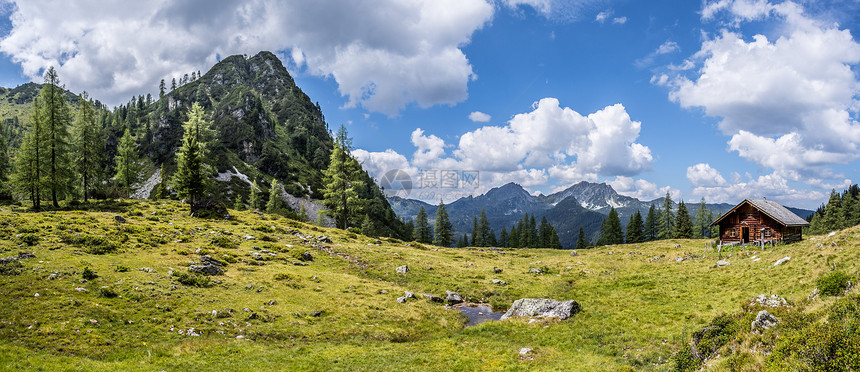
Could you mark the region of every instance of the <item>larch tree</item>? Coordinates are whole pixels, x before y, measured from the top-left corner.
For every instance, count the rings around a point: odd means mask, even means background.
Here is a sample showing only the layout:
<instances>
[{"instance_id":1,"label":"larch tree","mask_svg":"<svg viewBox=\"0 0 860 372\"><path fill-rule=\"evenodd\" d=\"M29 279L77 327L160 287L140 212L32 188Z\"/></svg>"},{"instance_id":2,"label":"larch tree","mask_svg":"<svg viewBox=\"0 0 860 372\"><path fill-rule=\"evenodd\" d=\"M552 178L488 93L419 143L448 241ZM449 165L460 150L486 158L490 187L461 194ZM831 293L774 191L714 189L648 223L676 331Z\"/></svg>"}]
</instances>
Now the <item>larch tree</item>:
<instances>
[{"instance_id":1,"label":"larch tree","mask_svg":"<svg viewBox=\"0 0 860 372\"><path fill-rule=\"evenodd\" d=\"M42 140L46 142L46 187L54 207L59 207L58 200L64 197L71 192L74 178L71 156L72 148L70 141L69 127L71 121L69 108L64 96L65 90L61 87L57 72L53 67L49 67L45 74L41 92L42 106L42 119L44 123L44 132L45 136Z\"/></svg>"},{"instance_id":2,"label":"larch tree","mask_svg":"<svg viewBox=\"0 0 860 372\"><path fill-rule=\"evenodd\" d=\"M86 93L83 93L80 100L78 112L77 124L75 128L76 156L75 161L83 192L84 202L88 201L90 191L93 185L97 180L103 162L104 144L101 128L97 125L92 99L89 99Z\"/></svg>"},{"instance_id":3,"label":"larch tree","mask_svg":"<svg viewBox=\"0 0 860 372\"><path fill-rule=\"evenodd\" d=\"M256 210L260 208L259 188L256 180L254 180L250 191L249 200L249 208L252 210Z\"/></svg>"},{"instance_id":4,"label":"larch tree","mask_svg":"<svg viewBox=\"0 0 860 372\"><path fill-rule=\"evenodd\" d=\"M120 188L124 190L126 198L131 195L131 188L135 183L139 182L139 174L140 170L139 155L136 146L136 142L131 133L130 129L126 126L123 137L119 141L117 152L115 159L115 168L116 170L115 179Z\"/></svg>"},{"instance_id":5,"label":"larch tree","mask_svg":"<svg viewBox=\"0 0 860 372\"><path fill-rule=\"evenodd\" d=\"M361 177L362 173L361 167L351 155L352 141L348 136L345 126L341 125L336 135L334 147L331 152L329 166L324 172L323 182L325 186L323 202L329 210L325 212L335 219L337 227L346 229L352 224L358 223L367 202L359 196L358 191L365 187Z\"/></svg>"},{"instance_id":6,"label":"larch tree","mask_svg":"<svg viewBox=\"0 0 860 372\"><path fill-rule=\"evenodd\" d=\"M693 231L692 222L689 214L685 204L682 199L678 205L678 211L676 217L676 221L674 231L674 237L677 239L689 239L693 237Z\"/></svg>"},{"instance_id":7,"label":"larch tree","mask_svg":"<svg viewBox=\"0 0 860 372\"><path fill-rule=\"evenodd\" d=\"M41 141L44 136L44 126L42 120L42 104L40 98L35 98L28 122L28 129L17 152L15 160L15 170L12 181L14 190L30 199L34 210L40 210L44 184L44 179L42 171L45 154L45 142Z\"/></svg>"},{"instance_id":8,"label":"larch tree","mask_svg":"<svg viewBox=\"0 0 860 372\"><path fill-rule=\"evenodd\" d=\"M437 209L436 218L434 229L434 244L443 247L450 247L453 239L452 234L452 225L450 222L448 214L442 201L440 203Z\"/></svg>"},{"instance_id":9,"label":"larch tree","mask_svg":"<svg viewBox=\"0 0 860 372\"><path fill-rule=\"evenodd\" d=\"M269 197L266 207L266 211L273 214L280 212L283 208L283 199L280 192L280 188L276 179L271 182Z\"/></svg>"},{"instance_id":10,"label":"larch tree","mask_svg":"<svg viewBox=\"0 0 860 372\"><path fill-rule=\"evenodd\" d=\"M211 124L204 119L204 110L196 101L188 111L188 120L183 123L183 138L177 156L177 169L174 175L174 186L180 198L187 199L190 204L194 204L203 194L206 189L206 173L208 168L204 161L207 157L210 142L215 136L215 131L210 128Z\"/></svg>"}]
</instances>

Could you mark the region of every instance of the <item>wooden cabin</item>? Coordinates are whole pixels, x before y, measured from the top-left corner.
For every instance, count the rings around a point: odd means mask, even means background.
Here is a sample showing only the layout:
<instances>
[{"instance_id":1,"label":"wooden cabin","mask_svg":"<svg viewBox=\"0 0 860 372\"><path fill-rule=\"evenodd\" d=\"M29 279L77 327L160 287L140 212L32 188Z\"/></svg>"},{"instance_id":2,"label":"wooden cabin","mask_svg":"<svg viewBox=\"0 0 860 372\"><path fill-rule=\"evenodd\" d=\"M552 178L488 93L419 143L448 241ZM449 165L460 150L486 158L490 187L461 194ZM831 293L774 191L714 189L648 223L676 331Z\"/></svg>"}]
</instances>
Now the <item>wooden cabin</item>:
<instances>
[{"instance_id":1,"label":"wooden cabin","mask_svg":"<svg viewBox=\"0 0 860 372\"><path fill-rule=\"evenodd\" d=\"M788 243L802 240L802 228L810 226L808 222L778 203L764 199L745 199L711 224L711 226L719 225L719 237L721 245L732 244L745 244L754 243L762 245L766 243L783 242Z\"/></svg>"}]
</instances>

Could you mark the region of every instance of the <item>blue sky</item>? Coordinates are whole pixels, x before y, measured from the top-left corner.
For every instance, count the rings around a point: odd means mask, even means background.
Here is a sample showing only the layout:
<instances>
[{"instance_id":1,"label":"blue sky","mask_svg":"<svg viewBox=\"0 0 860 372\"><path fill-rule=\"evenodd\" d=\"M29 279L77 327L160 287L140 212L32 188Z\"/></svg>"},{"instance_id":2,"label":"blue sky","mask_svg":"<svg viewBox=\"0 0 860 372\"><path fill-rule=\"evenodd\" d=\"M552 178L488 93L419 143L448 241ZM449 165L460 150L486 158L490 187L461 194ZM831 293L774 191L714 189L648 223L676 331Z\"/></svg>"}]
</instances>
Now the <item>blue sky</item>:
<instances>
[{"instance_id":1,"label":"blue sky","mask_svg":"<svg viewBox=\"0 0 860 372\"><path fill-rule=\"evenodd\" d=\"M831 188L842 189L857 181L860 142L858 69L860 46L856 39L860 0L805 1L725 0L707 1L511 0L405 1L312 1L280 2L261 0L238 5L228 1L171 2L113 5L90 2L4 3L0 33L0 85L9 87L35 79L47 65L57 66L62 80L74 91L86 90L106 103L119 104L138 94L157 93L158 80L212 67L218 56L271 50L278 53L302 89L320 103L331 127L346 125L356 145L355 155L376 178L393 169L401 169L417 183L434 171L479 171L479 183L461 182L457 188L414 190L410 196L445 202L510 182L522 183L530 192L551 193L583 180L610 183L620 193L649 200L670 193L677 199L735 203L745 197L767 197L788 205L812 208L825 201Z\"/></svg>"}]
</instances>

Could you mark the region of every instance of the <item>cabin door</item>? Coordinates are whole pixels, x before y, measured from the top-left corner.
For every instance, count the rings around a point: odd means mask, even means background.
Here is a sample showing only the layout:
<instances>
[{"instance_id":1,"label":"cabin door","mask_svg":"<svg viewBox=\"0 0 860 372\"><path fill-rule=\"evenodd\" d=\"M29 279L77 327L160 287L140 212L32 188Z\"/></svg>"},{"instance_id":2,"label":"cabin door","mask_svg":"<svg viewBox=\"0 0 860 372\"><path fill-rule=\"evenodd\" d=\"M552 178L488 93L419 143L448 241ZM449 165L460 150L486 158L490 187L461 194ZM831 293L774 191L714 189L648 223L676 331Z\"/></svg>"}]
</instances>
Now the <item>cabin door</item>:
<instances>
[{"instance_id":1,"label":"cabin door","mask_svg":"<svg viewBox=\"0 0 860 372\"><path fill-rule=\"evenodd\" d=\"M742 227L742 242L745 243L749 243L750 239L749 234L749 228L747 227Z\"/></svg>"}]
</instances>

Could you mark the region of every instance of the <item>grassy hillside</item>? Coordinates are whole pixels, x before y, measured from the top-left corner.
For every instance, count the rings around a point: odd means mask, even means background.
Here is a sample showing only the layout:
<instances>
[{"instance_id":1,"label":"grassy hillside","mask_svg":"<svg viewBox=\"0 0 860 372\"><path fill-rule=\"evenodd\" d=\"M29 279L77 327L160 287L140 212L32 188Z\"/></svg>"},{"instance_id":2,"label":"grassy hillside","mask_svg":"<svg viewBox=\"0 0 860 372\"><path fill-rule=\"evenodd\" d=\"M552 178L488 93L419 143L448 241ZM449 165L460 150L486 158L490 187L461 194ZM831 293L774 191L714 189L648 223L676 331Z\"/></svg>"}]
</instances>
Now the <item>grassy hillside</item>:
<instances>
[{"instance_id":1,"label":"grassy hillside","mask_svg":"<svg viewBox=\"0 0 860 372\"><path fill-rule=\"evenodd\" d=\"M9 370L274 370L610 370L667 370L675 367L674 355L688 348L692 333L712 323L721 314L738 314L739 324L749 316L744 306L760 293L784 296L794 307L774 313L785 319L808 319L810 324L827 322L829 311L857 303L857 296L807 298L819 276L836 268L855 278L860 266L860 227L772 249L723 252L729 266L716 266L720 257L700 240L661 241L644 244L602 247L570 256L568 250L446 249L388 239L378 240L333 229L324 229L273 216L233 211L231 220L202 220L189 217L187 207L176 202L142 202L99 203L89 209L35 213L8 206L0 207L0 256L35 255L0 265L0 369ZM583 311L567 321L517 319L489 322L465 329L466 316L423 298L424 292L443 297L446 290L459 292L467 301L489 303L499 312L521 297L542 297L579 301ZM768 360L766 345L778 345L781 325L759 337L737 332L726 345L745 357L732 359L726 349L704 363L709 369L726 370L740 363L743 368L777 370L801 359ZM202 277L188 274L188 266L199 262L202 254L226 262L224 275ZM407 290L419 297L402 304L394 301ZM405 275L394 272L402 264L411 268ZM518 349L533 348L533 353L521 358ZM792 259L778 267L772 264L787 255ZM492 279L503 279L508 285L493 285ZM542 269L542 274L529 273L530 268ZM84 278L85 269L98 277ZM785 330L799 325L786 321Z\"/></svg>"}]
</instances>

